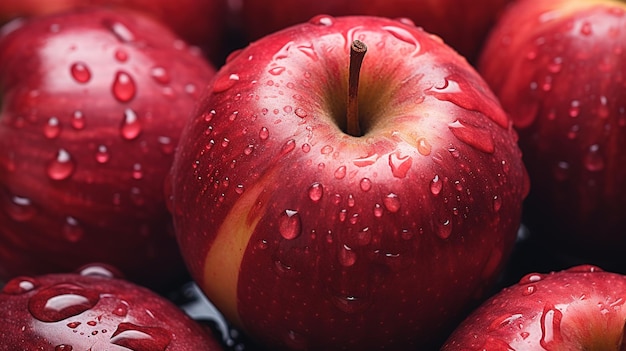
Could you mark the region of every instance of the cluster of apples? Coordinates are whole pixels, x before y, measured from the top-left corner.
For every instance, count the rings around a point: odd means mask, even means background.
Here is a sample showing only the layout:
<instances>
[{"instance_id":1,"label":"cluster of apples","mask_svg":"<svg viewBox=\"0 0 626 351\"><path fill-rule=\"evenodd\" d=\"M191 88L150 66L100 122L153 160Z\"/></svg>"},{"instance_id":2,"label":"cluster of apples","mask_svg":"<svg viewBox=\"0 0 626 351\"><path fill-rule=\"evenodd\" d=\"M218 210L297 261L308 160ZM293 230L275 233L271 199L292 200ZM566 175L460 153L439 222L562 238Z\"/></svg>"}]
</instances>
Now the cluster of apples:
<instances>
[{"instance_id":1,"label":"cluster of apples","mask_svg":"<svg viewBox=\"0 0 626 351\"><path fill-rule=\"evenodd\" d=\"M193 281L229 324L253 340L248 349L291 350L622 350L626 312L626 264L620 257L626 242L621 230L626 224L626 159L620 145L626 145L625 65L626 5L610 0L394 0L283 2L260 0L154 0L26 1L0 0L0 209L0 338L7 349L78 350L217 350L231 346L193 320L164 296L185 282Z\"/></svg>"}]
</instances>

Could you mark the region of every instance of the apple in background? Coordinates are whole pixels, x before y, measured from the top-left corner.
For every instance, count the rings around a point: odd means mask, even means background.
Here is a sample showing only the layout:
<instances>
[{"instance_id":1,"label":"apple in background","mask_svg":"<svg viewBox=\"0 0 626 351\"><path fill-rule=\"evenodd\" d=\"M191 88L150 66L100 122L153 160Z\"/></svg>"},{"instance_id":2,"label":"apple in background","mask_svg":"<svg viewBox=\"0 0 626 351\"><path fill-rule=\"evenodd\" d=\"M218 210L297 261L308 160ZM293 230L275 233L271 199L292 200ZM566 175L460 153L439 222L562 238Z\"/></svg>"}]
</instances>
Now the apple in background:
<instances>
[{"instance_id":1,"label":"apple in background","mask_svg":"<svg viewBox=\"0 0 626 351\"><path fill-rule=\"evenodd\" d=\"M18 0L0 0L0 23L8 21L17 17L27 17L45 15L62 12L82 7L93 6L98 6L136 10L149 15L167 25L179 36L190 44L198 46L205 50L210 57L214 59L221 53L226 28L227 0L179 0L175 1L165 0Z\"/></svg>"},{"instance_id":2,"label":"apple in background","mask_svg":"<svg viewBox=\"0 0 626 351\"><path fill-rule=\"evenodd\" d=\"M163 193L163 182L172 162L181 131L206 83L215 73L214 68L161 24L143 15L93 9L8 24L0 38L0 187L0 280L19 275L70 271L81 265L95 261L108 263L117 267L132 280L157 288L183 279L186 271L177 247Z\"/></svg>"},{"instance_id":3,"label":"apple in background","mask_svg":"<svg viewBox=\"0 0 626 351\"><path fill-rule=\"evenodd\" d=\"M136 350L217 351L223 349L217 339L168 300L145 288L119 278L102 266L91 265L76 273L53 274L30 277L22 276L12 279L0 291L0 337L4 350L44 350L67 351L76 350L109 351Z\"/></svg>"},{"instance_id":4,"label":"apple in background","mask_svg":"<svg viewBox=\"0 0 626 351\"><path fill-rule=\"evenodd\" d=\"M231 55L214 79L194 116L185 127L166 188L174 218L177 237L189 269L203 291L228 320L271 349L393 349L422 346L437 342L468 307L484 296L499 273L512 248L520 221L522 202L529 186L512 126L489 88L463 57L420 28L396 20L374 17L333 17L322 15L264 38Z\"/></svg>"},{"instance_id":5,"label":"apple in background","mask_svg":"<svg viewBox=\"0 0 626 351\"><path fill-rule=\"evenodd\" d=\"M594 259L597 264L615 264L617 258L621 259L626 243L624 228L626 224L626 155L623 151L626 141L626 95L625 84L626 62L623 57L626 46L626 4L613 1L559 1L520 0L508 9L491 35L479 61L479 70L509 113L520 135L520 144L533 186L525 208L526 221L532 232L550 239L558 249L588 259Z\"/></svg>"},{"instance_id":6,"label":"apple in background","mask_svg":"<svg viewBox=\"0 0 626 351\"><path fill-rule=\"evenodd\" d=\"M363 0L359 1L345 0L289 1L241 0L234 6L235 18L240 18L239 24L245 36L249 39L254 40L279 29L305 21L318 14L325 14L337 16L359 15L383 16L392 18L401 17L410 19L417 25L423 27L426 31L439 35L451 46L472 61L476 57L489 30L494 23L499 13L511 0L385 0Z\"/></svg>"},{"instance_id":7,"label":"apple in background","mask_svg":"<svg viewBox=\"0 0 626 351\"><path fill-rule=\"evenodd\" d=\"M586 265L548 274L531 273L523 277L518 284L505 288L476 309L455 330L442 348L441 351L490 350L576 350L617 351L626 349L624 336L626 320L626 299L626 276L604 271L597 267Z\"/></svg>"}]
</instances>

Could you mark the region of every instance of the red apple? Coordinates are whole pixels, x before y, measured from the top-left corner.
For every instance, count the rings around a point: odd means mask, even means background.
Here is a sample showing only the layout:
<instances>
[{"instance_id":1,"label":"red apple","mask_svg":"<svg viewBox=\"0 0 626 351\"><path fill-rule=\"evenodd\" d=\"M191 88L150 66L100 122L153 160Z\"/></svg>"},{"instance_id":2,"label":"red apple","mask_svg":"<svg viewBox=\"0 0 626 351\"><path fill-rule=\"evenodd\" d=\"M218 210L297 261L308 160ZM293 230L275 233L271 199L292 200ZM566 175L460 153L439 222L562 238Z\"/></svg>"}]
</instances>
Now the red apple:
<instances>
[{"instance_id":1,"label":"red apple","mask_svg":"<svg viewBox=\"0 0 626 351\"><path fill-rule=\"evenodd\" d=\"M7 283L0 291L0 338L3 350L46 350L65 351L80 350L103 351L132 350L141 351L156 350L197 351L201 350L214 351L222 349L216 338L180 310L176 305L147 289L116 277L103 267L90 266L75 274L54 274L31 277L17 277Z\"/></svg>"},{"instance_id":2,"label":"red apple","mask_svg":"<svg viewBox=\"0 0 626 351\"><path fill-rule=\"evenodd\" d=\"M531 231L552 238L557 247L573 249L585 257L595 255L612 260L622 256L626 243L626 237L623 231L626 224L626 154L622 151L626 143L626 93L625 86L626 62L623 57L626 46L626 4L613 1L555 1L524 0L516 2L505 14L490 38L481 58L479 69L511 116L520 134L520 144L533 186L526 206L528 221Z\"/></svg>"},{"instance_id":3,"label":"red apple","mask_svg":"<svg viewBox=\"0 0 626 351\"><path fill-rule=\"evenodd\" d=\"M512 125L487 86L463 57L420 28L387 18L319 16L306 23L274 33L233 54L220 70L183 133L169 181L170 208L174 215L177 237L193 277L227 319L272 349L345 349L362 350L419 346L437 340L471 303L484 296L510 252L520 223L521 206L528 184ZM359 81L357 59L349 66L350 50L362 53L368 44Z\"/></svg>"},{"instance_id":4,"label":"red apple","mask_svg":"<svg viewBox=\"0 0 626 351\"><path fill-rule=\"evenodd\" d=\"M214 56L220 49L222 39L225 33L225 15L227 11L226 0L179 0L175 1L165 0L18 0L0 0L0 24L17 17L27 17L54 14L82 7L95 6L136 10L149 15L167 25L183 39L206 50L210 56Z\"/></svg>"},{"instance_id":5,"label":"red apple","mask_svg":"<svg viewBox=\"0 0 626 351\"><path fill-rule=\"evenodd\" d=\"M502 290L475 310L452 334L441 350L445 351L488 350L572 350L617 351L626 349L624 337L626 321L626 276L601 270L597 266L575 266L563 271L541 274L535 273L524 276L519 283Z\"/></svg>"},{"instance_id":6,"label":"red apple","mask_svg":"<svg viewBox=\"0 0 626 351\"><path fill-rule=\"evenodd\" d=\"M158 22L137 13L131 14L94 9L35 19L8 26L0 39L0 227L0 280L20 275L72 270L81 265L95 261L106 262L119 268L131 279L154 287L180 279L185 270L171 228L171 219L165 205L162 182L171 165L182 128L196 104L198 96L215 71L206 61Z\"/></svg>"},{"instance_id":7,"label":"red apple","mask_svg":"<svg viewBox=\"0 0 626 351\"><path fill-rule=\"evenodd\" d=\"M279 29L305 21L318 14L325 14L337 16L354 15L365 15L408 18L429 32L439 35L450 45L468 58L474 60L489 30L494 23L499 13L511 0L363 0L359 1L343 0L294 1L242 0L239 11L240 25L245 35L250 39L257 39Z\"/></svg>"}]
</instances>

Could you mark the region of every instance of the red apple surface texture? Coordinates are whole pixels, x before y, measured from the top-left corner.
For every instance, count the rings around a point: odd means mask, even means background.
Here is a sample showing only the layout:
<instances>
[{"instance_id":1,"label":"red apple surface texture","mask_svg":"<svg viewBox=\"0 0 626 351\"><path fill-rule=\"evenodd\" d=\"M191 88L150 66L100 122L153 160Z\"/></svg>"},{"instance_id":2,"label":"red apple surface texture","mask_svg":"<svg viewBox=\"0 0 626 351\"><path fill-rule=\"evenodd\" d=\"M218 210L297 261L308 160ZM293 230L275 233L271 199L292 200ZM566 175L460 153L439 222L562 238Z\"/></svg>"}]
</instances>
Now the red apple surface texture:
<instances>
[{"instance_id":1,"label":"red apple surface texture","mask_svg":"<svg viewBox=\"0 0 626 351\"><path fill-rule=\"evenodd\" d=\"M246 36L250 39L256 39L275 31L307 20L315 15L324 14L337 16L358 15L384 16L393 18L404 17L409 19L429 32L439 35L451 46L471 60L476 57L489 30L499 14L511 0L363 0L359 1L345 0L289 1L243 0L240 7L240 25Z\"/></svg>"},{"instance_id":2,"label":"red apple surface texture","mask_svg":"<svg viewBox=\"0 0 626 351\"><path fill-rule=\"evenodd\" d=\"M226 0L179 0L175 1L165 0L18 0L0 0L0 23L19 17L28 17L55 14L83 7L96 6L114 9L131 9L147 14L160 21L171 28L176 34L189 43L204 48L211 57L215 56L221 48L226 25L225 20L227 11Z\"/></svg>"},{"instance_id":3,"label":"red apple surface texture","mask_svg":"<svg viewBox=\"0 0 626 351\"><path fill-rule=\"evenodd\" d=\"M145 288L114 276L103 267L89 266L77 273L53 274L38 276L20 276L9 281L0 291L0 338L3 350L40 350L71 351L75 350L108 351L128 350L141 351L217 351L222 349L216 338L206 329L187 316L173 303Z\"/></svg>"},{"instance_id":4,"label":"red apple surface texture","mask_svg":"<svg viewBox=\"0 0 626 351\"><path fill-rule=\"evenodd\" d=\"M0 279L21 275L73 270L88 262L105 262L116 266L131 279L154 286L180 279L185 269L177 247L163 193L163 181L171 165L181 131L206 83L215 73L214 68L161 24L139 14L127 15L107 10L87 10L55 16L34 18L30 21L9 24L0 38L0 99L2 107L0 124Z\"/></svg>"},{"instance_id":5,"label":"red apple surface texture","mask_svg":"<svg viewBox=\"0 0 626 351\"><path fill-rule=\"evenodd\" d=\"M547 274L532 273L523 277L518 284L505 288L476 309L452 334L441 351L498 350L575 350L618 351L626 349L624 342L624 326L626 322L626 276L616 273L606 272L595 266L576 266L566 270Z\"/></svg>"},{"instance_id":6,"label":"red apple surface texture","mask_svg":"<svg viewBox=\"0 0 626 351\"><path fill-rule=\"evenodd\" d=\"M485 83L461 56L422 29L390 19L371 17L331 17L323 15L269 36L232 55L216 76L193 119L184 130L167 187L179 244L194 278L227 319L272 349L368 349L417 347L438 339L468 306L485 295L511 250L520 221L521 207L528 185L512 125ZM357 100L360 133L347 134L349 51L355 38L369 47L362 63Z\"/></svg>"},{"instance_id":7,"label":"red apple surface texture","mask_svg":"<svg viewBox=\"0 0 626 351\"><path fill-rule=\"evenodd\" d=\"M525 0L518 2L506 13L488 41L479 63L480 71L512 118L520 136L520 144L533 186L526 207L529 226L533 232L546 234L560 247L576 248L577 254L590 258L594 249L601 257L612 251L612 258L621 257L626 243L623 230L626 225L626 155L623 151L626 141L626 95L625 84L626 62L623 57L626 39L626 8L621 2L607 1L546 1Z\"/></svg>"}]
</instances>

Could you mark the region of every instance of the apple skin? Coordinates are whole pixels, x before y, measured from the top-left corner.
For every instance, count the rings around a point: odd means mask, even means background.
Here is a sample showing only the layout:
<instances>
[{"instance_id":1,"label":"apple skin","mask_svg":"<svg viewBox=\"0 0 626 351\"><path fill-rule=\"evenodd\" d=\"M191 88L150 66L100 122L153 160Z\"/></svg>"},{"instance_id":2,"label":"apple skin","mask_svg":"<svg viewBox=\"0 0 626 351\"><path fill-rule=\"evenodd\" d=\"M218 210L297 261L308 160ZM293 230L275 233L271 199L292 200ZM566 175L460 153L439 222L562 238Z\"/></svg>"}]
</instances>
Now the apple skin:
<instances>
[{"instance_id":1,"label":"apple skin","mask_svg":"<svg viewBox=\"0 0 626 351\"><path fill-rule=\"evenodd\" d=\"M0 291L0 338L4 350L48 350L53 351L90 350L94 351L139 350L215 351L222 350L219 342L212 334L189 317L170 301L152 291L118 277L102 266L92 265L76 273L51 274L31 277L23 276L12 279Z\"/></svg>"},{"instance_id":2,"label":"apple skin","mask_svg":"<svg viewBox=\"0 0 626 351\"><path fill-rule=\"evenodd\" d=\"M79 8L96 6L117 9L128 9L138 11L148 15L170 27L176 34L189 43L201 47L213 58L222 50L222 41L225 34L227 7L226 0L181 0L177 1L163 0L22 0L18 1L12 0L0 0L0 23L7 22L15 18L47 15L69 11Z\"/></svg>"},{"instance_id":3,"label":"apple skin","mask_svg":"<svg viewBox=\"0 0 626 351\"><path fill-rule=\"evenodd\" d=\"M621 259L626 243L624 210L626 203L626 155L622 150L626 142L626 125L624 79L626 63L622 58L626 39L626 7L622 2L606 1L541 1L527 0L518 2L505 13L486 44L479 63L479 70L509 113L520 136L520 144L533 186L525 207L525 220L532 232L561 250L598 264L612 264Z\"/></svg>"},{"instance_id":4,"label":"apple skin","mask_svg":"<svg viewBox=\"0 0 626 351\"><path fill-rule=\"evenodd\" d=\"M0 102L2 106L0 119L0 280L20 275L32 275L73 270L84 264L95 261L108 263L117 267L132 280L157 288L184 279L186 271L178 250L163 192L163 182L172 162L181 131L207 81L216 73L214 68L163 25L139 13L125 13L99 9L89 9L9 24L0 40Z\"/></svg>"},{"instance_id":5,"label":"apple skin","mask_svg":"<svg viewBox=\"0 0 626 351\"><path fill-rule=\"evenodd\" d=\"M346 0L289 1L243 0L236 18L240 17L240 26L245 36L251 40L255 40L270 33L288 26L303 22L318 14L326 14L335 16L360 15L381 16L395 18L401 17L409 19L429 32L439 35L451 46L472 61L475 59L489 30L494 23L498 15L511 0L483 0L479 1L463 0L365 0L358 1Z\"/></svg>"},{"instance_id":6,"label":"apple skin","mask_svg":"<svg viewBox=\"0 0 626 351\"><path fill-rule=\"evenodd\" d=\"M622 342L626 320L626 309L624 305L626 293L626 276L620 274L604 271L596 266L583 265L547 274L531 273L523 277L519 283L503 289L470 314L454 331L441 349L443 351L490 350L581 350L614 351L623 350Z\"/></svg>"},{"instance_id":7,"label":"apple skin","mask_svg":"<svg viewBox=\"0 0 626 351\"><path fill-rule=\"evenodd\" d=\"M463 311L485 295L509 255L520 223L522 201L528 189L528 181L510 121L482 79L463 57L420 28L390 19L373 17L331 17L322 15L264 38L231 55L215 77L194 116L185 127L166 188L179 243L191 273L203 291L228 320L271 349L392 349L423 346L439 339ZM361 70L359 112L365 136L353 137L343 132L346 111L349 45L356 37L370 46Z\"/></svg>"}]
</instances>

